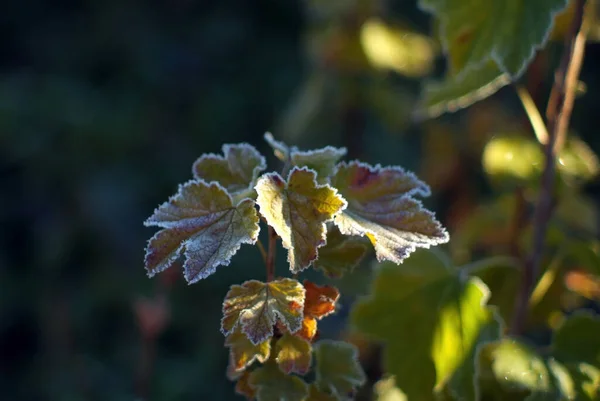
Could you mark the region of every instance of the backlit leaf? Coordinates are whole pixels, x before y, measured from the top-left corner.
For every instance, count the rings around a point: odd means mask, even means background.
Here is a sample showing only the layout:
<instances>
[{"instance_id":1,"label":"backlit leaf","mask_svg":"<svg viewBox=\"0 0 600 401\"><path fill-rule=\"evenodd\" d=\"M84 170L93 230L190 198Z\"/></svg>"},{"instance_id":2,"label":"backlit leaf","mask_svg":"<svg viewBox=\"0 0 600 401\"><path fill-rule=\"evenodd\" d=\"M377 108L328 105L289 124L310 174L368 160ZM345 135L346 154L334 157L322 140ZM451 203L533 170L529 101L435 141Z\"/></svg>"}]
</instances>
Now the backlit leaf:
<instances>
[{"instance_id":1,"label":"backlit leaf","mask_svg":"<svg viewBox=\"0 0 600 401\"><path fill-rule=\"evenodd\" d=\"M539 48L545 44L552 26L554 16L567 5L567 0L478 0L467 2L459 0L419 0L420 7L434 14L439 21L439 35L445 52L448 58L448 74L444 82L426 90L425 103L435 115L446 109L455 110L493 93L500 87L507 84L521 76Z\"/></svg>"},{"instance_id":2,"label":"backlit leaf","mask_svg":"<svg viewBox=\"0 0 600 401\"><path fill-rule=\"evenodd\" d=\"M400 264L418 247L425 248L447 242L449 238L448 233L435 218L434 214L424 208L420 202L412 197L414 195L429 196L429 187L413 174L398 167L375 167L359 162L342 163L338 164L338 171L332 179L332 185L336 187L348 202L348 207L335 217L335 223L344 235L368 236L374 247L378 261L389 260Z\"/></svg>"},{"instance_id":3,"label":"backlit leaf","mask_svg":"<svg viewBox=\"0 0 600 401\"><path fill-rule=\"evenodd\" d=\"M235 392L240 395L244 396L248 401L254 400L256 396L256 392L254 388L252 388L249 382L250 375L250 371L244 371L241 376L237 380L235 388Z\"/></svg>"},{"instance_id":4,"label":"backlit leaf","mask_svg":"<svg viewBox=\"0 0 600 401\"><path fill-rule=\"evenodd\" d=\"M298 333L299 336L308 340L312 340L316 333L317 329L317 321L335 311L335 305L340 296L339 292L335 287L327 286L319 286L309 281L305 280L304 285L306 293L304 308L304 319L302 324L302 328Z\"/></svg>"},{"instance_id":5,"label":"backlit leaf","mask_svg":"<svg viewBox=\"0 0 600 401\"><path fill-rule=\"evenodd\" d=\"M296 376L284 374L275 363L268 363L257 369L250 374L249 380L250 386L256 389L256 397L257 401L305 401L308 396L308 385L300 378Z\"/></svg>"},{"instance_id":6,"label":"backlit leaf","mask_svg":"<svg viewBox=\"0 0 600 401\"><path fill-rule=\"evenodd\" d=\"M291 171L286 182L278 173L265 174L259 180L256 186L258 194L257 203L263 216L281 238L283 245L288 251L288 261L292 272L297 273L307 268L318 256L318 248L326 244L326 222L331 221L334 215L346 207L346 203L336 190L328 185L319 185L316 181L316 173L311 169L294 167Z\"/></svg>"},{"instance_id":7,"label":"backlit leaf","mask_svg":"<svg viewBox=\"0 0 600 401\"><path fill-rule=\"evenodd\" d=\"M310 368L312 357L312 347L310 343L300 337L285 333L281 338L277 340L276 347L276 361L282 371L287 374L296 373L303 375L307 373Z\"/></svg>"},{"instance_id":8,"label":"backlit leaf","mask_svg":"<svg viewBox=\"0 0 600 401\"><path fill-rule=\"evenodd\" d=\"M143 223L147 226L157 226L163 228L150 239L146 250L145 267L150 277L170 267L181 254L185 255L184 272L186 280L191 284L212 274L218 265L228 265L232 256L237 252L243 243L254 244L259 236L259 218L254 205L254 201L250 199L243 199L235 206L231 197L220 184L201 181L189 181L179 187L178 193L156 209L153 215Z\"/></svg>"},{"instance_id":9,"label":"backlit leaf","mask_svg":"<svg viewBox=\"0 0 600 401\"><path fill-rule=\"evenodd\" d=\"M314 383L310 385L309 391L309 395L307 399L307 401L339 401L339 398L328 394L319 390L315 384Z\"/></svg>"},{"instance_id":10,"label":"backlit leaf","mask_svg":"<svg viewBox=\"0 0 600 401\"><path fill-rule=\"evenodd\" d=\"M280 141L275 140L271 134L267 133L264 138L273 149L276 156L281 160L285 162L289 158L292 166L301 167L306 167L317 172L317 178L320 183L326 182L327 178L335 172L335 167L341 158L345 156L347 152L347 148L337 148L330 146L318 149L305 151L300 150L296 147L291 147Z\"/></svg>"},{"instance_id":11,"label":"backlit leaf","mask_svg":"<svg viewBox=\"0 0 600 401\"><path fill-rule=\"evenodd\" d=\"M261 363L264 363L269 358L271 350L270 340L268 339L256 345L252 343L244 333L238 328L228 335L225 341L225 346L230 347L230 363L232 364L234 372L239 372L246 369L249 366L256 360Z\"/></svg>"},{"instance_id":12,"label":"backlit leaf","mask_svg":"<svg viewBox=\"0 0 600 401\"><path fill-rule=\"evenodd\" d=\"M499 338L501 324L491 309L485 306L490 292L479 279L469 277L448 266L448 262L438 257L434 252L418 250L400 266L389 263L378 265L371 296L357 303L351 313L352 322L361 332L385 342L384 367L387 373L395 376L397 385L406 395L409 400L431 401L435 399L434 392L439 391L448 382L453 392L461 395L462 400L477 400L478 392L473 379L476 374L476 359L481 345Z\"/></svg>"},{"instance_id":13,"label":"backlit leaf","mask_svg":"<svg viewBox=\"0 0 600 401\"><path fill-rule=\"evenodd\" d=\"M315 268L323 271L325 275L331 278L341 278L346 272L350 272L362 261L368 250L366 240L355 236L346 236L342 234L337 227L333 226L328 230L327 237L327 244L323 247L319 249L319 257L314 263Z\"/></svg>"},{"instance_id":14,"label":"backlit leaf","mask_svg":"<svg viewBox=\"0 0 600 401\"><path fill-rule=\"evenodd\" d=\"M252 146L243 142L242 144L226 144L222 146L223 156L214 154L206 154L197 159L193 165L192 171L195 178L209 182L219 182L231 195L244 195L254 197L253 188L260 173L266 169L266 162L264 157Z\"/></svg>"},{"instance_id":15,"label":"backlit leaf","mask_svg":"<svg viewBox=\"0 0 600 401\"><path fill-rule=\"evenodd\" d=\"M257 345L273 336L273 327L277 321L281 322L292 334L301 328L305 295L304 287L296 280L285 278L283 279L264 283L254 280L247 281L241 285L233 285L227 294L223 303L223 317L221 323L221 331L228 336L238 326L253 344Z\"/></svg>"},{"instance_id":16,"label":"backlit leaf","mask_svg":"<svg viewBox=\"0 0 600 401\"><path fill-rule=\"evenodd\" d=\"M341 341L321 340L314 346L316 362L316 369L315 367L316 379L315 383L319 390L320 390L344 400L349 398L352 393L366 382L366 377L358 361L358 354L357 350L353 345Z\"/></svg>"}]
</instances>

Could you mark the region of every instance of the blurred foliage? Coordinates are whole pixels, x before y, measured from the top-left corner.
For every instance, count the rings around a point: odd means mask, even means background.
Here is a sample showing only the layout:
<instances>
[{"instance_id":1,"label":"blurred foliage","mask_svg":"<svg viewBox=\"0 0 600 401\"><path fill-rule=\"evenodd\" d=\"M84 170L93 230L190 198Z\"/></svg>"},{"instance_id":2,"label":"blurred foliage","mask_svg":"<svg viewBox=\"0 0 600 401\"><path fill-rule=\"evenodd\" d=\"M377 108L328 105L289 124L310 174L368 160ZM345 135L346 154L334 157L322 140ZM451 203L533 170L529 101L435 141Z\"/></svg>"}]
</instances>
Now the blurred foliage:
<instances>
[{"instance_id":1,"label":"blurred foliage","mask_svg":"<svg viewBox=\"0 0 600 401\"><path fill-rule=\"evenodd\" d=\"M222 143L251 142L269 154L260 138L267 129L299 147L347 146L350 157L410 168L432 186L433 197L426 202L451 231L450 254L458 267L483 257L521 252L530 236L526 228L521 236L513 235L515 210L530 218L536 190L522 190L522 203L511 187L497 187L482 157L491 140L510 133L524 141L536 140L512 87L462 111L416 125L412 119L424 74L441 79L445 66L429 15L418 9L415 1L236 0L112 1L23 0L4 3L0 27L0 178L0 385L3 400L155 399L160 400L234 400L234 386L224 375L228 352L218 329L222 300L230 284L264 275L260 253L250 247L202 287L187 287L177 266L159 277L147 279L143 267L143 250L152 231L141 224L158 203L174 192L182 177L193 177L189 167L203 152L219 153ZM530 324L530 341L549 344L549 332L576 308L598 308L598 235L599 231L597 157L600 147L596 124L600 94L598 43L589 43L581 78L586 89L574 106L571 141L561 158L560 195L545 258L542 288ZM545 105L561 46L560 38L570 15L563 14L547 48L536 56L522 80L541 110ZM371 266L367 257L340 285L343 309L319 326L323 338L345 337L349 305L368 290ZM378 354L371 343L355 337L371 382L381 379ZM506 147L495 161L495 171L510 172ZM492 274L505 281L515 271L501 266ZM598 37L598 22L590 25L590 36ZM587 375L584 362L572 367ZM278 262L285 264L285 252L278 252ZM597 13L597 0L589 8Z\"/></svg>"}]
</instances>

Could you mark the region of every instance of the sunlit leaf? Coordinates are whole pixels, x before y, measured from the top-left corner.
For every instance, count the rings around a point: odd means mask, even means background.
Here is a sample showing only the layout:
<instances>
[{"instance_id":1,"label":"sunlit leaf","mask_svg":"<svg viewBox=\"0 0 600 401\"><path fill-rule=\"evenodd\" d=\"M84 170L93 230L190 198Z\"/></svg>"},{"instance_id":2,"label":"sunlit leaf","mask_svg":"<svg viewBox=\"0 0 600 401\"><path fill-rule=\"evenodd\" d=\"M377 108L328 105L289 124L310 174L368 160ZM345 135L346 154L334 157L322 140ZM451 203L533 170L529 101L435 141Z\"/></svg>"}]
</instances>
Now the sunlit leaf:
<instances>
[{"instance_id":1,"label":"sunlit leaf","mask_svg":"<svg viewBox=\"0 0 600 401\"><path fill-rule=\"evenodd\" d=\"M269 358L271 350L270 340L268 339L258 344L253 344L243 332L238 328L226 337L225 346L230 347L230 362L232 365L234 372L239 372L246 369L246 367L250 366L255 360L263 364Z\"/></svg>"},{"instance_id":2,"label":"sunlit leaf","mask_svg":"<svg viewBox=\"0 0 600 401\"><path fill-rule=\"evenodd\" d=\"M590 300L600 300L600 278L599 278L585 272L573 270L575 271L570 271L565 274L565 284L568 289Z\"/></svg>"},{"instance_id":3,"label":"sunlit leaf","mask_svg":"<svg viewBox=\"0 0 600 401\"><path fill-rule=\"evenodd\" d=\"M484 150L482 163L485 171L493 183L501 185L512 184L530 184L539 181L544 165L544 157L540 144L525 136L514 135L512 136L497 136L488 142Z\"/></svg>"},{"instance_id":4,"label":"sunlit leaf","mask_svg":"<svg viewBox=\"0 0 600 401\"><path fill-rule=\"evenodd\" d=\"M235 206L231 197L220 184L201 181L189 181L179 187L178 193L156 209L153 215L144 222L145 226L157 226L163 228L150 239L146 250L145 267L150 277L170 267L181 254L185 255L184 272L186 280L191 284L212 274L218 265L228 265L232 256L237 252L243 243L254 244L259 236L259 218L252 199L243 199Z\"/></svg>"},{"instance_id":5,"label":"sunlit leaf","mask_svg":"<svg viewBox=\"0 0 600 401\"><path fill-rule=\"evenodd\" d=\"M471 67L462 74L455 76L447 76L442 82L426 82L424 86L419 105L416 111L416 117L420 118L431 117L436 117L447 111L452 112L465 108L496 93L502 87L510 83L510 79L507 74L501 73L493 62L488 62L478 66Z\"/></svg>"},{"instance_id":6,"label":"sunlit leaf","mask_svg":"<svg viewBox=\"0 0 600 401\"><path fill-rule=\"evenodd\" d=\"M328 185L319 185L316 181L316 173L311 169L294 167L291 171L286 182L278 173L265 174L259 180L256 186L258 194L257 203L263 216L281 238L283 245L288 251L288 260L291 272L296 273L307 268L318 256L318 248L326 244L326 222L331 221L334 215L346 207L346 203L336 190Z\"/></svg>"},{"instance_id":7,"label":"sunlit leaf","mask_svg":"<svg viewBox=\"0 0 600 401\"><path fill-rule=\"evenodd\" d=\"M377 18L371 18L362 25L360 32L361 44L368 59L373 66L382 69L390 69L407 76L414 77L421 77L431 72L435 55L435 50L431 39L425 36L397 26L392 26Z\"/></svg>"},{"instance_id":8,"label":"sunlit leaf","mask_svg":"<svg viewBox=\"0 0 600 401\"><path fill-rule=\"evenodd\" d=\"M284 374L275 363L268 363L253 371L250 375L249 380L250 386L256 389L256 397L257 401L305 401L308 396L308 385L300 378L296 376Z\"/></svg>"},{"instance_id":9,"label":"sunlit leaf","mask_svg":"<svg viewBox=\"0 0 600 401\"><path fill-rule=\"evenodd\" d=\"M336 187L348 202L348 207L334 218L335 223L344 235L367 236L374 246L378 261L388 260L401 264L417 247L424 248L447 242L449 238L448 233L436 219L433 213L425 209L419 201L411 197L415 195L428 196L430 192L428 186L417 178L414 174L397 167L375 167L359 162L342 163L338 164L338 171L332 179L332 185Z\"/></svg>"},{"instance_id":10,"label":"sunlit leaf","mask_svg":"<svg viewBox=\"0 0 600 401\"><path fill-rule=\"evenodd\" d=\"M306 374L310 368L312 357L312 347L310 343L299 337L286 333L279 339L278 339L275 347L276 361L281 370L286 374L295 373L302 375Z\"/></svg>"},{"instance_id":11,"label":"sunlit leaf","mask_svg":"<svg viewBox=\"0 0 600 401\"><path fill-rule=\"evenodd\" d=\"M397 387L395 381L394 377L387 377L378 381L374 386L374 391L375 395L374 399L377 401L408 401L405 394Z\"/></svg>"},{"instance_id":12,"label":"sunlit leaf","mask_svg":"<svg viewBox=\"0 0 600 401\"><path fill-rule=\"evenodd\" d=\"M385 342L384 368L387 373L394 375L398 386L406 395L409 400L434 400L437 393L447 382L455 394L461 394L461 400L476 400L479 393L472 380L476 373L477 351L482 344L499 339L502 324L490 308L485 306L490 292L479 279L469 277L448 266L448 262L441 259L434 252L418 250L400 266L389 263L379 264L371 296L355 305L351 314L352 321L361 332Z\"/></svg>"},{"instance_id":13,"label":"sunlit leaf","mask_svg":"<svg viewBox=\"0 0 600 401\"><path fill-rule=\"evenodd\" d=\"M241 285L233 285L227 294L223 303L223 318L221 322L221 331L228 336L238 326L253 344L257 345L273 336L273 327L277 321L281 322L292 334L301 328L305 295L304 287L296 280L285 278L283 279L264 283L254 280L247 281Z\"/></svg>"},{"instance_id":14,"label":"sunlit leaf","mask_svg":"<svg viewBox=\"0 0 600 401\"><path fill-rule=\"evenodd\" d=\"M302 328L298 333L299 336L308 340L312 340L316 333L317 329L317 321L335 311L335 305L340 296L339 292L335 287L327 286L319 286L305 279L304 284L306 292L304 308L304 318Z\"/></svg>"},{"instance_id":15,"label":"sunlit leaf","mask_svg":"<svg viewBox=\"0 0 600 401\"><path fill-rule=\"evenodd\" d=\"M264 137L267 142L272 148L276 156L281 160L285 162L289 159L292 166L301 167L306 167L316 172L319 183L324 183L335 171L336 164L347 154L347 148L337 148L330 146L318 149L305 151L300 150L296 147L291 147L280 141L275 140L271 134L267 133Z\"/></svg>"},{"instance_id":16,"label":"sunlit leaf","mask_svg":"<svg viewBox=\"0 0 600 401\"><path fill-rule=\"evenodd\" d=\"M242 144L226 144L222 146L223 156L214 154L206 154L197 159L193 165L192 171L195 178L209 182L217 182L223 186L232 196L246 196L254 198L253 188L260 173L266 169L266 162L264 157L252 146L243 142Z\"/></svg>"},{"instance_id":17,"label":"sunlit leaf","mask_svg":"<svg viewBox=\"0 0 600 401\"><path fill-rule=\"evenodd\" d=\"M561 172L562 176L570 181L581 182L585 182L590 180L597 176L600 170L600 162L597 155L594 152L585 142L578 138L571 135L557 156L557 169Z\"/></svg>"},{"instance_id":18,"label":"sunlit leaf","mask_svg":"<svg viewBox=\"0 0 600 401\"><path fill-rule=\"evenodd\" d=\"M446 110L455 110L468 105L493 93L502 86L520 77L538 49L544 45L551 29L554 16L567 5L567 0L539 0L535 1L509 0L479 0L468 2L457 0L419 0L420 7L434 14L439 21L439 35L445 52L448 58L448 72L446 81L426 89L424 104L434 116Z\"/></svg>"},{"instance_id":19,"label":"sunlit leaf","mask_svg":"<svg viewBox=\"0 0 600 401\"><path fill-rule=\"evenodd\" d=\"M333 226L328 230L327 237L327 244L323 247L319 249L319 257L314 263L314 267L323 271L325 275L331 278L340 278L347 272L351 272L362 260L368 251L367 244L364 239L354 236L346 236L340 233L337 227Z\"/></svg>"},{"instance_id":20,"label":"sunlit leaf","mask_svg":"<svg viewBox=\"0 0 600 401\"><path fill-rule=\"evenodd\" d=\"M365 383L366 377L358 361L358 352L354 346L345 342L326 340L321 340L314 346L316 362L316 366L315 370L316 376L316 385L320 390L337 397L342 400L346 399L359 387Z\"/></svg>"},{"instance_id":21,"label":"sunlit leaf","mask_svg":"<svg viewBox=\"0 0 600 401\"><path fill-rule=\"evenodd\" d=\"M256 395L255 389L251 386L249 382L250 376L250 372L245 370L237 380L235 388L235 392L240 395L244 396L247 400L251 401L255 399Z\"/></svg>"}]
</instances>

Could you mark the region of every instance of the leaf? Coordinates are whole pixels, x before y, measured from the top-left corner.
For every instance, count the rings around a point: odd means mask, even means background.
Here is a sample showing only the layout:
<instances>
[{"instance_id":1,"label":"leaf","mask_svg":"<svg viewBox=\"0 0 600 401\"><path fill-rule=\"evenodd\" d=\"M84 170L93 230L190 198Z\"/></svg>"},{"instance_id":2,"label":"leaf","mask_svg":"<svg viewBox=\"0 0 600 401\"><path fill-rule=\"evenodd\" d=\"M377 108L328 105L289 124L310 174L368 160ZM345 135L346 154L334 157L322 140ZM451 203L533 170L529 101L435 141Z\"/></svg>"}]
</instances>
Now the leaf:
<instances>
[{"instance_id":1,"label":"leaf","mask_svg":"<svg viewBox=\"0 0 600 401\"><path fill-rule=\"evenodd\" d=\"M316 173L311 169L294 167L291 171L286 182L278 173L271 173L263 175L255 186L258 193L257 203L268 224L272 226L281 238L283 245L288 251L288 261L292 272L297 273L307 268L318 256L318 248L326 244L326 222L331 221L334 215L346 207L346 203L336 190L328 185L319 185L316 181Z\"/></svg>"},{"instance_id":2,"label":"leaf","mask_svg":"<svg viewBox=\"0 0 600 401\"><path fill-rule=\"evenodd\" d=\"M548 367L547 362L527 346L514 340L508 339L489 345L492 358L492 370L499 384L507 391L512 392L527 391L531 393L527 400L560 400L561 393L559 389L555 388Z\"/></svg>"},{"instance_id":3,"label":"leaf","mask_svg":"<svg viewBox=\"0 0 600 401\"><path fill-rule=\"evenodd\" d=\"M352 345L343 341L321 340L314 346L316 362L316 379L315 383L318 389L341 399L347 399L355 390L366 382L366 377L358 361L358 350Z\"/></svg>"},{"instance_id":4,"label":"leaf","mask_svg":"<svg viewBox=\"0 0 600 401\"><path fill-rule=\"evenodd\" d=\"M553 344L553 355L563 363L568 363L573 362L578 363L583 362L600 368L600 317L587 312L579 312L569 317L559 328L554 335Z\"/></svg>"},{"instance_id":5,"label":"leaf","mask_svg":"<svg viewBox=\"0 0 600 401\"><path fill-rule=\"evenodd\" d=\"M421 250L414 254L400 266L389 263L380 264L377 269L371 296L356 303L351 313L351 320L360 332L384 341L384 370L395 377L397 385L406 395L409 400L435 400L434 394L450 381L452 392L461 394L462 400L476 400L479 394L473 379L476 374L476 362L479 348L484 344L499 339L502 324L490 308L485 307L490 292L481 281L449 268L448 264L433 252Z\"/></svg>"},{"instance_id":6,"label":"leaf","mask_svg":"<svg viewBox=\"0 0 600 401\"><path fill-rule=\"evenodd\" d=\"M308 396L308 385L299 377L285 374L273 363L268 363L250 373L249 382L250 386L256 389L256 397L257 401L305 401Z\"/></svg>"},{"instance_id":7,"label":"leaf","mask_svg":"<svg viewBox=\"0 0 600 401\"><path fill-rule=\"evenodd\" d=\"M376 382L374 386L374 392L376 396L373 398L377 401L407 401L406 395L402 391L396 387L394 377L386 377Z\"/></svg>"},{"instance_id":8,"label":"leaf","mask_svg":"<svg viewBox=\"0 0 600 401\"><path fill-rule=\"evenodd\" d=\"M467 107L496 93L499 89L510 83L510 79L507 74L501 73L493 62L489 62L480 66L472 67L466 72L458 76L449 76L440 82L425 82L420 101L415 114L418 119L437 117L445 112L453 112Z\"/></svg>"},{"instance_id":9,"label":"leaf","mask_svg":"<svg viewBox=\"0 0 600 401\"><path fill-rule=\"evenodd\" d=\"M244 396L247 400L251 401L255 399L256 395L256 391L251 386L249 382L250 375L250 371L244 371L237 381L235 388L235 392L240 395Z\"/></svg>"},{"instance_id":10,"label":"leaf","mask_svg":"<svg viewBox=\"0 0 600 401\"><path fill-rule=\"evenodd\" d=\"M153 215L143 223L147 226L157 226L163 228L149 240L145 257L145 267L150 277L169 268L182 253L185 255L184 274L187 281L191 284L207 277L216 271L218 265L228 265L232 256L237 252L243 243L254 244L257 240L260 228L258 215L252 199L244 199L234 206L232 198L220 184L201 181L189 181L179 187L178 193L156 209Z\"/></svg>"},{"instance_id":11,"label":"leaf","mask_svg":"<svg viewBox=\"0 0 600 401\"><path fill-rule=\"evenodd\" d=\"M291 147L280 141L275 140L270 133L266 133L264 138L273 149L276 156L285 163L289 158L292 166L303 167L313 170L317 173L317 178L319 183L325 183L330 176L335 172L335 167L341 158L345 156L347 152L347 148L337 148L330 146L318 149L306 151L302 151L295 147Z\"/></svg>"},{"instance_id":12,"label":"leaf","mask_svg":"<svg viewBox=\"0 0 600 401\"><path fill-rule=\"evenodd\" d=\"M319 249L319 255L318 259L314 261L314 267L323 271L326 276L330 278L341 278L346 272L350 272L362 261L368 250L364 240L361 238L353 236L344 236L337 227L333 226L328 230L327 237L327 244Z\"/></svg>"},{"instance_id":13,"label":"leaf","mask_svg":"<svg viewBox=\"0 0 600 401\"><path fill-rule=\"evenodd\" d=\"M271 350L270 340L268 339L258 344L253 344L241 330L237 329L226 337L225 346L230 347L230 362L232 365L232 370L236 373L244 370L256 360L261 363L264 363L269 358Z\"/></svg>"},{"instance_id":14,"label":"leaf","mask_svg":"<svg viewBox=\"0 0 600 401\"><path fill-rule=\"evenodd\" d=\"M273 327L277 321L281 321L292 334L301 328L305 295L304 287L296 280L285 278L283 279L264 283L254 280L247 281L241 285L232 285L223 302L223 317L221 323L221 331L227 336L239 325L242 331L255 346L273 336Z\"/></svg>"},{"instance_id":15,"label":"leaf","mask_svg":"<svg viewBox=\"0 0 600 401\"><path fill-rule=\"evenodd\" d=\"M304 308L304 317L301 330L296 334L309 341L313 339L317 331L317 321L335 311L335 305L340 296L339 292L335 287L327 286L319 286L305 279L304 284L306 294Z\"/></svg>"},{"instance_id":16,"label":"leaf","mask_svg":"<svg viewBox=\"0 0 600 401\"><path fill-rule=\"evenodd\" d=\"M420 0L418 4L421 8L434 14L439 21L439 33L444 51L448 58L448 73L445 82L426 88L424 104L434 116L446 110L453 111L466 106L491 94L501 87L520 77L535 54L546 42L552 26L554 16L567 5L567 0L538 0L534 1L512 0L477 0L469 2L458 0Z\"/></svg>"},{"instance_id":17,"label":"leaf","mask_svg":"<svg viewBox=\"0 0 600 401\"><path fill-rule=\"evenodd\" d=\"M276 347L276 361L280 369L286 374L295 373L302 375L306 374L309 371L312 359L312 347L310 343L300 337L285 333L281 338L277 340Z\"/></svg>"},{"instance_id":18,"label":"leaf","mask_svg":"<svg viewBox=\"0 0 600 401\"><path fill-rule=\"evenodd\" d=\"M233 196L242 194L254 197L253 188L260 173L266 169L266 160L254 147L245 143L240 144L226 144L222 146L223 156L214 154L206 154L197 159L193 165L192 170L193 174L196 179L203 180L207 182L218 182Z\"/></svg>"},{"instance_id":19,"label":"leaf","mask_svg":"<svg viewBox=\"0 0 600 401\"><path fill-rule=\"evenodd\" d=\"M444 243L449 240L448 233L435 218L433 213L423 208L420 202L412 198L413 195L429 196L429 187L413 174L398 167L387 167L383 168L378 165L374 167L360 162L343 163L338 164L338 171L332 179L332 185L336 187L348 202L348 207L335 217L335 222L342 234L368 237L374 246L378 262L388 260L401 264L417 247L428 248L432 245Z\"/></svg>"},{"instance_id":20,"label":"leaf","mask_svg":"<svg viewBox=\"0 0 600 401\"><path fill-rule=\"evenodd\" d=\"M340 398L325 393L319 390L315 384L314 383L310 385L309 391L309 395L307 401L338 401L339 399Z\"/></svg>"}]
</instances>

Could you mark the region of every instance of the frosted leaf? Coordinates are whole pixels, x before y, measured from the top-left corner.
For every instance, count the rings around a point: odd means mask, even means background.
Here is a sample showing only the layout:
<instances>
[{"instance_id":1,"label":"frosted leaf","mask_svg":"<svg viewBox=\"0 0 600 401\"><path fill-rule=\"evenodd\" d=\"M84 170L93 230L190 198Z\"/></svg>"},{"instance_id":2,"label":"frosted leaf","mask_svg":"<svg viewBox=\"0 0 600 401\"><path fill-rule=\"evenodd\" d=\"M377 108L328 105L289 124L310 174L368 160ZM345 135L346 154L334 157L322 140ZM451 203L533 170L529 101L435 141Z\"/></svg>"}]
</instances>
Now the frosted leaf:
<instances>
[{"instance_id":1,"label":"frosted leaf","mask_svg":"<svg viewBox=\"0 0 600 401\"><path fill-rule=\"evenodd\" d=\"M291 272L296 273L307 268L318 256L318 248L326 244L326 222L331 221L334 215L346 207L346 203L336 190L328 185L319 185L316 181L316 173L311 169L294 167L291 171L286 182L278 173L270 173L262 176L255 187L258 194L257 201L261 213L281 238L283 245L288 251L288 260Z\"/></svg>"},{"instance_id":2,"label":"frosted leaf","mask_svg":"<svg viewBox=\"0 0 600 401\"><path fill-rule=\"evenodd\" d=\"M266 169L266 162L264 157L252 146L243 142L242 144L226 144L222 146L223 156L214 154L206 154L197 159L193 165L192 170L194 177L209 182L218 182L233 196L241 195L255 197L252 193L256 181L261 172Z\"/></svg>"},{"instance_id":3,"label":"frosted leaf","mask_svg":"<svg viewBox=\"0 0 600 401\"><path fill-rule=\"evenodd\" d=\"M430 188L413 174L398 167L373 167L367 164L358 162L342 163L338 165L337 173L332 179L332 185L337 188L348 202L348 207L335 217L335 222L342 234L368 237L374 247L378 261L389 260L399 264L419 247L424 248L447 242L449 238L448 233L436 219L434 214L423 207L420 201L413 198L414 195L429 196Z\"/></svg>"},{"instance_id":4,"label":"frosted leaf","mask_svg":"<svg viewBox=\"0 0 600 401\"><path fill-rule=\"evenodd\" d=\"M282 371L287 374L294 373L302 375L306 374L309 371L312 359L312 347L310 343L303 339L294 335L287 333L285 333L277 342L275 347L276 361Z\"/></svg>"},{"instance_id":5,"label":"frosted leaf","mask_svg":"<svg viewBox=\"0 0 600 401\"><path fill-rule=\"evenodd\" d=\"M259 219L252 199L243 199L235 206L231 197L220 184L201 181L190 181L180 186L178 193L156 209L153 215L143 223L147 226L157 226L163 228L149 240L145 257L145 267L150 277L170 267L181 254L185 255L184 275L190 285L212 274L218 265L228 265L232 256L237 252L243 243L254 244L259 236Z\"/></svg>"},{"instance_id":6,"label":"frosted leaf","mask_svg":"<svg viewBox=\"0 0 600 401\"><path fill-rule=\"evenodd\" d=\"M343 400L348 399L348 395L353 393L355 389L363 385L366 381L366 377L358 361L358 351L354 346L348 343L340 341L322 340L314 346L316 362L316 385L318 389L339 398Z\"/></svg>"},{"instance_id":7,"label":"frosted leaf","mask_svg":"<svg viewBox=\"0 0 600 401\"><path fill-rule=\"evenodd\" d=\"M292 334L301 328L305 295L304 287L296 280L286 278L265 283L254 280L247 281L241 285L232 285L223 302L223 317L221 323L221 331L228 336L238 325L241 330L255 346L273 336L273 327L278 321L282 322Z\"/></svg>"}]
</instances>

